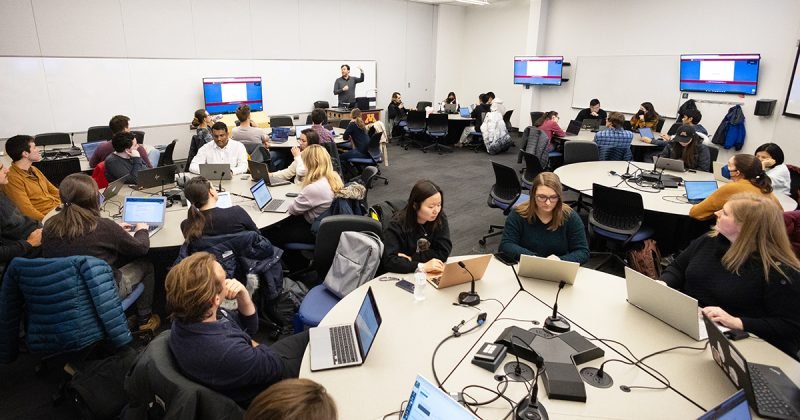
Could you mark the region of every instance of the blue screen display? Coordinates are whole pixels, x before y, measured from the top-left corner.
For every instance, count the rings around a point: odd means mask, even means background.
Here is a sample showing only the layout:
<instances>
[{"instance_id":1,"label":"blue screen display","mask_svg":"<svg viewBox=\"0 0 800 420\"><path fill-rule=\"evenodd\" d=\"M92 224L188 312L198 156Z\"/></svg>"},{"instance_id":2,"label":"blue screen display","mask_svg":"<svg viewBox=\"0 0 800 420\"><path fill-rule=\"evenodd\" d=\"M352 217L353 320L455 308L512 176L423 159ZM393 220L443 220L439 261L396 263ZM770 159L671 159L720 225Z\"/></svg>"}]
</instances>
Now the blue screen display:
<instances>
[{"instance_id":1,"label":"blue screen display","mask_svg":"<svg viewBox=\"0 0 800 420\"><path fill-rule=\"evenodd\" d=\"M692 55L681 55L680 66L680 91L687 91L756 95L757 87L760 59L760 54L694 54Z\"/></svg>"},{"instance_id":2,"label":"blue screen display","mask_svg":"<svg viewBox=\"0 0 800 420\"><path fill-rule=\"evenodd\" d=\"M224 77L222 78L203 78L203 85L206 110L211 114L234 113L240 104L248 104L252 111L263 111L263 106L261 77Z\"/></svg>"},{"instance_id":3,"label":"blue screen display","mask_svg":"<svg viewBox=\"0 0 800 420\"><path fill-rule=\"evenodd\" d=\"M561 85L563 60L563 56L516 56L514 59L514 83L526 85Z\"/></svg>"}]
</instances>

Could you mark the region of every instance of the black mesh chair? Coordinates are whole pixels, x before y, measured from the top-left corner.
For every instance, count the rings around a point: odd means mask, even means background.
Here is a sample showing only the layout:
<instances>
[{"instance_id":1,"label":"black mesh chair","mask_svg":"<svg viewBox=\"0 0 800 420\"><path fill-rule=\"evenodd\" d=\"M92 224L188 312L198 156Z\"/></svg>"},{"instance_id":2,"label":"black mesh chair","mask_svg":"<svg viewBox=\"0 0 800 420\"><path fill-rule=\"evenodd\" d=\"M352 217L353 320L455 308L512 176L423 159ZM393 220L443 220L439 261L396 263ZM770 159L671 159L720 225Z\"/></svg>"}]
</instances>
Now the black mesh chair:
<instances>
[{"instance_id":1,"label":"black mesh chair","mask_svg":"<svg viewBox=\"0 0 800 420\"><path fill-rule=\"evenodd\" d=\"M490 208L497 208L503 211L504 216L507 216L516 205L529 199L529 195L521 193L522 188L519 179L515 170L511 167L494 162L492 162L493 169L495 176L495 183L492 187L489 193L487 204ZM478 241L481 246L486 245L486 240L490 237L501 235L503 230L503 226L490 224L488 234L484 236Z\"/></svg>"},{"instance_id":2,"label":"black mesh chair","mask_svg":"<svg viewBox=\"0 0 800 420\"><path fill-rule=\"evenodd\" d=\"M717 161L717 159L719 154L719 150L716 146L704 145L708 148L710 157L710 161L713 162Z\"/></svg>"},{"instance_id":3,"label":"black mesh chair","mask_svg":"<svg viewBox=\"0 0 800 420\"><path fill-rule=\"evenodd\" d=\"M57 132L55 133L50 133L38 134L34 137L34 141L37 146L44 146L67 145L72 145L70 134Z\"/></svg>"},{"instance_id":4,"label":"black mesh chair","mask_svg":"<svg viewBox=\"0 0 800 420\"><path fill-rule=\"evenodd\" d=\"M428 101L419 101L416 106L416 110L419 111L425 111L425 108L428 107L432 106L432 102Z\"/></svg>"},{"instance_id":5,"label":"black mesh chair","mask_svg":"<svg viewBox=\"0 0 800 420\"><path fill-rule=\"evenodd\" d=\"M306 118L306 120L305 124L307 125L311 125L313 123L311 114L308 114Z\"/></svg>"},{"instance_id":6,"label":"black mesh chair","mask_svg":"<svg viewBox=\"0 0 800 420\"><path fill-rule=\"evenodd\" d=\"M291 116L271 116L270 119L270 127L293 127L293 121Z\"/></svg>"},{"instance_id":7,"label":"black mesh chair","mask_svg":"<svg viewBox=\"0 0 800 420\"><path fill-rule=\"evenodd\" d=\"M71 174L81 172L81 167L79 158L75 157L63 159L42 160L38 162L33 162L33 166L37 167L43 174L53 185L58 186L64 178Z\"/></svg>"},{"instance_id":8,"label":"black mesh chair","mask_svg":"<svg viewBox=\"0 0 800 420\"><path fill-rule=\"evenodd\" d=\"M315 101L313 105L313 108L318 108L325 109L330 108L329 102L328 101L320 100L319 101Z\"/></svg>"},{"instance_id":9,"label":"black mesh chair","mask_svg":"<svg viewBox=\"0 0 800 420\"><path fill-rule=\"evenodd\" d=\"M532 154L524 151L520 151L525 163L525 167L523 168L522 181L522 188L525 189L530 190L532 186L532 182L539 173L544 172L544 168L542 168L539 158Z\"/></svg>"},{"instance_id":10,"label":"black mesh chair","mask_svg":"<svg viewBox=\"0 0 800 420\"><path fill-rule=\"evenodd\" d=\"M567 141L564 143L563 162L564 165L575 163L599 160L599 150L596 143L587 141Z\"/></svg>"},{"instance_id":11,"label":"black mesh chair","mask_svg":"<svg viewBox=\"0 0 800 420\"><path fill-rule=\"evenodd\" d=\"M424 111L420 111L410 110L407 115L405 133L400 143L407 150L410 144L419 147L424 147L420 143L418 137L425 133L427 124L426 116Z\"/></svg>"},{"instance_id":12,"label":"black mesh chair","mask_svg":"<svg viewBox=\"0 0 800 420\"><path fill-rule=\"evenodd\" d=\"M140 144L144 144L144 140L145 132L140 130L132 130L131 132L135 137L139 145Z\"/></svg>"},{"instance_id":13,"label":"black mesh chair","mask_svg":"<svg viewBox=\"0 0 800 420\"><path fill-rule=\"evenodd\" d=\"M88 128L87 135L87 142L95 142L111 140L113 134L110 128L106 125L104 126L93 126Z\"/></svg>"},{"instance_id":14,"label":"black mesh chair","mask_svg":"<svg viewBox=\"0 0 800 420\"><path fill-rule=\"evenodd\" d=\"M436 151L441 155L443 151L452 152L452 148L445 146L440 143L448 134L448 115L436 113L437 114L431 114L428 118L426 132L428 136L432 139L433 143L422 148L422 152L426 152L432 150Z\"/></svg>"},{"instance_id":15,"label":"black mesh chair","mask_svg":"<svg viewBox=\"0 0 800 420\"><path fill-rule=\"evenodd\" d=\"M379 178L384 180L384 185L388 184L388 179L381 175L379 165L383 160L380 145L380 141L383 134L376 132L370 135L369 144L369 150L370 158L352 158L347 161L357 166L362 174L366 167L373 167L377 169L377 174L375 178Z\"/></svg>"},{"instance_id":16,"label":"black mesh chair","mask_svg":"<svg viewBox=\"0 0 800 420\"><path fill-rule=\"evenodd\" d=\"M346 129L351 121L350 119L344 119L339 121L339 128L344 129Z\"/></svg>"},{"instance_id":17,"label":"black mesh chair","mask_svg":"<svg viewBox=\"0 0 800 420\"><path fill-rule=\"evenodd\" d=\"M660 118L657 123L655 127L654 132L658 132L660 133L665 123L665 119L661 118Z\"/></svg>"},{"instance_id":18,"label":"black mesh chair","mask_svg":"<svg viewBox=\"0 0 800 420\"><path fill-rule=\"evenodd\" d=\"M159 167L166 166L174 164L173 155L175 146L178 140L174 139L171 143L167 145L163 152L161 154L157 166ZM188 164L186 167L188 168Z\"/></svg>"},{"instance_id":19,"label":"black mesh chair","mask_svg":"<svg viewBox=\"0 0 800 420\"><path fill-rule=\"evenodd\" d=\"M513 113L513 110L508 110L503 116L503 120L505 123L507 130L507 131L511 132L513 128L511 124L510 119Z\"/></svg>"},{"instance_id":20,"label":"black mesh chair","mask_svg":"<svg viewBox=\"0 0 800 420\"><path fill-rule=\"evenodd\" d=\"M530 112L531 121L531 125L534 125L538 119L542 117L544 114L544 112L535 111L531 111L533 112Z\"/></svg>"},{"instance_id":21,"label":"black mesh chair","mask_svg":"<svg viewBox=\"0 0 800 420\"><path fill-rule=\"evenodd\" d=\"M189 168L192 160L196 155L198 151L205 143L200 136L195 134L192 137L187 158L185 165L185 168Z\"/></svg>"}]
</instances>

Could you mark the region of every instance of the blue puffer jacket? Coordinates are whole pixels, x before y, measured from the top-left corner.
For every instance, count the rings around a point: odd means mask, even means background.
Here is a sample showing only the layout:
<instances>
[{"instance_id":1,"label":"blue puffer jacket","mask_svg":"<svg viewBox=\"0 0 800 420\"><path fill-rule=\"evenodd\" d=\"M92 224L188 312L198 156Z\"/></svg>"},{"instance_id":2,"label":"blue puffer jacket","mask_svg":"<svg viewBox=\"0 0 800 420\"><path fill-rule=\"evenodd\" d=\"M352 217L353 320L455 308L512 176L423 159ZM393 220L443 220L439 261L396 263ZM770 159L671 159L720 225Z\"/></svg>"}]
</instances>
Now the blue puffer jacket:
<instances>
[{"instance_id":1,"label":"blue puffer jacket","mask_svg":"<svg viewBox=\"0 0 800 420\"><path fill-rule=\"evenodd\" d=\"M113 271L108 264L97 258L86 256L75 256L63 258L35 259L15 258L9 265L0 288L0 362L7 363L16 359L18 352L19 319L24 303L27 317L27 348L34 353L54 353L81 349L106 337L116 348L128 344L132 339L121 304L116 291Z\"/></svg>"}]
</instances>

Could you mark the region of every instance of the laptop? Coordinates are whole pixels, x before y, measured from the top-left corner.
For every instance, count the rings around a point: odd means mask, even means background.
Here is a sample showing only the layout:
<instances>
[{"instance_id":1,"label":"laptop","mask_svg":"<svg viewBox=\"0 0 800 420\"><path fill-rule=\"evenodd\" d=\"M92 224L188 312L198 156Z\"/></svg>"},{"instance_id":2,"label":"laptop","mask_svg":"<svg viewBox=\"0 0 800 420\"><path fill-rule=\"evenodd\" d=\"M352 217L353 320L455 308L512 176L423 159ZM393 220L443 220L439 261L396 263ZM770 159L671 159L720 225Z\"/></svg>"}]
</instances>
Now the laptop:
<instances>
[{"instance_id":1,"label":"laptop","mask_svg":"<svg viewBox=\"0 0 800 420\"><path fill-rule=\"evenodd\" d=\"M655 161L654 166L654 170L660 169L669 170L677 172L685 172L684 162L682 160L660 157Z\"/></svg>"},{"instance_id":2,"label":"laptop","mask_svg":"<svg viewBox=\"0 0 800 420\"><path fill-rule=\"evenodd\" d=\"M719 188L716 181L684 181L684 185L686 192L687 201L691 204L696 204L701 202Z\"/></svg>"},{"instance_id":3,"label":"laptop","mask_svg":"<svg viewBox=\"0 0 800 420\"><path fill-rule=\"evenodd\" d=\"M404 420L415 420L419 419L432 420L473 420L478 419L464 407L439 388L433 384L421 375L417 375L416 379L406 406L401 418Z\"/></svg>"},{"instance_id":4,"label":"laptop","mask_svg":"<svg viewBox=\"0 0 800 420\"><path fill-rule=\"evenodd\" d=\"M592 118L590 119L583 119L582 122L582 127L583 129L594 130L598 130L600 125L600 121L601 120Z\"/></svg>"},{"instance_id":5,"label":"laptop","mask_svg":"<svg viewBox=\"0 0 800 420\"><path fill-rule=\"evenodd\" d=\"M574 120L570 120L569 124L566 130L566 136L571 136L578 135L580 131L582 126L581 122Z\"/></svg>"},{"instance_id":6,"label":"laptop","mask_svg":"<svg viewBox=\"0 0 800 420\"><path fill-rule=\"evenodd\" d=\"M310 371L317 371L350 366L355 366L363 364L371 348L382 321L371 287L369 287L353 324L345 324L326 327L314 327L309 330Z\"/></svg>"},{"instance_id":7,"label":"laptop","mask_svg":"<svg viewBox=\"0 0 800 420\"><path fill-rule=\"evenodd\" d=\"M444 111L449 114L453 114L458 113L458 104L452 103L445 103L443 107Z\"/></svg>"},{"instance_id":8,"label":"laptop","mask_svg":"<svg viewBox=\"0 0 800 420\"><path fill-rule=\"evenodd\" d=\"M116 196L119 192L125 185L124 180L125 182L125 177L122 177L108 184L102 193L104 201L112 198Z\"/></svg>"},{"instance_id":9,"label":"laptop","mask_svg":"<svg viewBox=\"0 0 800 420\"><path fill-rule=\"evenodd\" d=\"M655 139L655 135L651 129L646 127L641 127L643 128L639 128L639 133L641 137L647 137L651 139Z\"/></svg>"},{"instance_id":10,"label":"laptop","mask_svg":"<svg viewBox=\"0 0 800 420\"><path fill-rule=\"evenodd\" d=\"M295 126L291 131L290 129L290 135L294 134L294 136L299 138L300 134L305 130L311 128L311 125L297 125L299 126Z\"/></svg>"},{"instance_id":11,"label":"laptop","mask_svg":"<svg viewBox=\"0 0 800 420\"><path fill-rule=\"evenodd\" d=\"M268 187L263 179L262 179L250 188L251 193L259 209L263 212L267 212L286 213L290 204L294 201L290 200L273 199Z\"/></svg>"},{"instance_id":12,"label":"laptop","mask_svg":"<svg viewBox=\"0 0 800 420\"><path fill-rule=\"evenodd\" d=\"M253 181L263 180L270 186L278 186L291 184L291 181L278 181L272 182L270 178L267 164L250 160L248 160L248 165L251 176Z\"/></svg>"},{"instance_id":13,"label":"laptop","mask_svg":"<svg viewBox=\"0 0 800 420\"><path fill-rule=\"evenodd\" d=\"M725 178L722 174L722 168L727 166L727 162L721 162L713 161L712 164L714 179L717 181L725 183L731 182L731 179Z\"/></svg>"},{"instance_id":14,"label":"laptop","mask_svg":"<svg viewBox=\"0 0 800 420\"><path fill-rule=\"evenodd\" d=\"M200 164L199 167L200 171L200 175L211 181L228 180L232 180L232 170L230 164L225 163L213 164L205 163L207 164Z\"/></svg>"},{"instance_id":15,"label":"laptop","mask_svg":"<svg viewBox=\"0 0 800 420\"><path fill-rule=\"evenodd\" d=\"M706 329L699 314L698 301L687 295L664 284L658 282L628 267L625 267L625 275L627 291L627 302L667 324L681 331L697 341L707 339Z\"/></svg>"},{"instance_id":16,"label":"laptop","mask_svg":"<svg viewBox=\"0 0 800 420\"><path fill-rule=\"evenodd\" d=\"M149 237L160 231L164 224L167 198L162 196L137 197L131 196L125 196L123 205L122 218L123 222L133 225L134 230L137 223L146 223L149 227Z\"/></svg>"},{"instance_id":17,"label":"laptop","mask_svg":"<svg viewBox=\"0 0 800 420\"><path fill-rule=\"evenodd\" d=\"M459 261L465 265L466 270L456 262L447 263L440 276L428 278L428 282L436 289L440 289L470 282L472 278L470 273L474 276L476 281L482 278L493 255L489 254Z\"/></svg>"},{"instance_id":18,"label":"laptop","mask_svg":"<svg viewBox=\"0 0 800 420\"><path fill-rule=\"evenodd\" d=\"M289 133L291 127L273 127L271 134L271 142L282 143L288 141Z\"/></svg>"},{"instance_id":19,"label":"laptop","mask_svg":"<svg viewBox=\"0 0 800 420\"><path fill-rule=\"evenodd\" d=\"M698 418L698 420L749 420L752 418L744 390L739 390L717 406L708 411Z\"/></svg>"},{"instance_id":20,"label":"laptop","mask_svg":"<svg viewBox=\"0 0 800 420\"><path fill-rule=\"evenodd\" d=\"M576 279L576 275L580 266L578 263L526 255L521 255L519 265L518 276L557 282L563 281L568 284L573 285Z\"/></svg>"},{"instance_id":21,"label":"laptop","mask_svg":"<svg viewBox=\"0 0 800 420\"><path fill-rule=\"evenodd\" d=\"M470 107L460 107L459 109L459 113L461 117L466 118L471 118L471 114L469 108Z\"/></svg>"},{"instance_id":22,"label":"laptop","mask_svg":"<svg viewBox=\"0 0 800 420\"><path fill-rule=\"evenodd\" d=\"M218 200L216 206L218 208L229 208L233 206L232 199L230 192L224 191L226 192L221 192L217 193Z\"/></svg>"},{"instance_id":23,"label":"laptop","mask_svg":"<svg viewBox=\"0 0 800 420\"><path fill-rule=\"evenodd\" d=\"M786 375L779 367L748 362L738 350L710 319L704 315L703 319L709 332L708 337L713 359L722 369L737 389L743 389L748 401L760 416L779 419L795 419L800 418L800 389Z\"/></svg>"},{"instance_id":24,"label":"laptop","mask_svg":"<svg viewBox=\"0 0 800 420\"><path fill-rule=\"evenodd\" d=\"M139 171L137 175L137 185L143 188L161 187L163 185L167 185L175 182L175 176L177 169L176 165L168 165Z\"/></svg>"},{"instance_id":25,"label":"laptop","mask_svg":"<svg viewBox=\"0 0 800 420\"><path fill-rule=\"evenodd\" d=\"M81 146L83 150L85 156L87 160L91 160L92 156L93 156L95 151L99 145L104 142L99 141L97 142L90 142L82 143Z\"/></svg>"}]
</instances>

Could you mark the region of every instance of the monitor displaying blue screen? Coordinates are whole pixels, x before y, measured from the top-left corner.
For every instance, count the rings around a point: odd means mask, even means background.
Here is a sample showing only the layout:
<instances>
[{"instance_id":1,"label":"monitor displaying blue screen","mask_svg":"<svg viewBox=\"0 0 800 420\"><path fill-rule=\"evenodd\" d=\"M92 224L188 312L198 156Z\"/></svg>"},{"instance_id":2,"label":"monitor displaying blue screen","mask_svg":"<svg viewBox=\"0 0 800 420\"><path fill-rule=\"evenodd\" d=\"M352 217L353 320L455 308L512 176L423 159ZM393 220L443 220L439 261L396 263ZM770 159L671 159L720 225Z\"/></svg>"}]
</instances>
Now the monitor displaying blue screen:
<instances>
[{"instance_id":1,"label":"monitor displaying blue screen","mask_svg":"<svg viewBox=\"0 0 800 420\"><path fill-rule=\"evenodd\" d=\"M240 104L248 104L252 111L263 111L263 106L261 77L220 77L218 78L203 78L203 84L205 103L205 107L208 113L213 114L234 113Z\"/></svg>"},{"instance_id":2,"label":"monitor displaying blue screen","mask_svg":"<svg viewBox=\"0 0 800 420\"><path fill-rule=\"evenodd\" d=\"M444 392L421 375L417 375L416 379L406 406L402 416L402 420L472 420L476 418L475 416Z\"/></svg>"},{"instance_id":3,"label":"monitor displaying blue screen","mask_svg":"<svg viewBox=\"0 0 800 420\"><path fill-rule=\"evenodd\" d=\"M514 84L533 85L561 85L562 77L563 56L514 56Z\"/></svg>"},{"instance_id":4,"label":"monitor displaying blue screen","mask_svg":"<svg viewBox=\"0 0 800 420\"><path fill-rule=\"evenodd\" d=\"M760 54L689 54L680 56L680 91L686 91L756 95L758 78L760 59Z\"/></svg>"}]
</instances>

